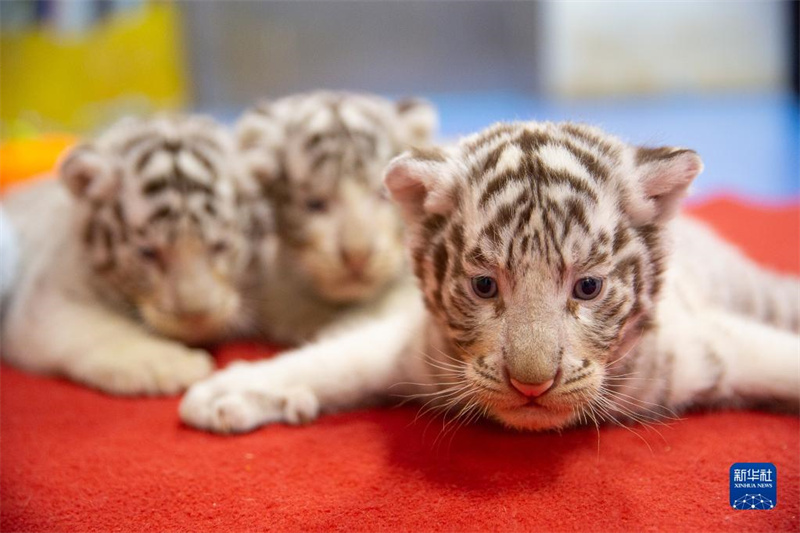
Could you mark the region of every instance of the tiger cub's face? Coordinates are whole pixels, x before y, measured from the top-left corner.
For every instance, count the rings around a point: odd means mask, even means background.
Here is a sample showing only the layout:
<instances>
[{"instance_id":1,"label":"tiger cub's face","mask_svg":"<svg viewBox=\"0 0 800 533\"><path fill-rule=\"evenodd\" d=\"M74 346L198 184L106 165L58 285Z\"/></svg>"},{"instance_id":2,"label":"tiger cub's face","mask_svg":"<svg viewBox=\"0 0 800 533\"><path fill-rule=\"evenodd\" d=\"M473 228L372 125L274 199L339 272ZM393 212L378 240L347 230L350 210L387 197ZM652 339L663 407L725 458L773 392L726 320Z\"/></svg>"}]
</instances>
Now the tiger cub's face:
<instances>
[{"instance_id":1,"label":"tiger cub's face","mask_svg":"<svg viewBox=\"0 0 800 533\"><path fill-rule=\"evenodd\" d=\"M504 424L521 429L558 428L576 421L592 402L601 402L608 366L624 355L650 321L666 261L664 227L690 183L703 167L699 157L691 150L635 148L587 125L532 123L499 124L448 149L412 152L396 159L387 170L386 185L402 209L409 227L411 252L427 306L461 364L455 377L468 385L468 398Z\"/></svg>"},{"instance_id":2,"label":"tiger cub's face","mask_svg":"<svg viewBox=\"0 0 800 533\"><path fill-rule=\"evenodd\" d=\"M71 151L61 166L61 177L75 197L78 207L79 236L94 274L106 280L108 286L134 307L147 326L159 333L189 343L199 343L215 339L236 325L241 305L238 288L250 259L250 247L247 241L248 213L241 205L254 190L237 166L236 154L231 135L210 120L194 117L125 120L113 126L93 142L79 146Z\"/></svg>"},{"instance_id":3,"label":"tiger cub's face","mask_svg":"<svg viewBox=\"0 0 800 533\"><path fill-rule=\"evenodd\" d=\"M388 199L382 182L383 170L391 158L410 146L426 144L435 129L436 117L431 107L421 102L394 103L374 96L340 93L318 92L293 96L259 106L245 115L238 125L239 143L249 168L262 184L275 213L276 231L289 266L318 297L329 301L346 303L369 299L403 272L402 224L396 208Z\"/></svg>"}]
</instances>

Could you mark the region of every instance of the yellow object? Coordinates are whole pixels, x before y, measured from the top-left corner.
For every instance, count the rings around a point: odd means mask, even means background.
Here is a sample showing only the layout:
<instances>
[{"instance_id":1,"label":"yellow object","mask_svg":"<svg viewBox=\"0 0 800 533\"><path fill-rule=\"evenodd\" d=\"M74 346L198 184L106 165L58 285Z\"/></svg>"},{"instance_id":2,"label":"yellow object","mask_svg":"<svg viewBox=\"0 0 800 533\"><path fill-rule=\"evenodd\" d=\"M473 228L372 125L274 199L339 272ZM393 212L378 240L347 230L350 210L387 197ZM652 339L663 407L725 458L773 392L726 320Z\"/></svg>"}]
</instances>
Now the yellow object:
<instances>
[{"instance_id":1,"label":"yellow object","mask_svg":"<svg viewBox=\"0 0 800 533\"><path fill-rule=\"evenodd\" d=\"M181 108L186 102L186 84L178 8L174 3L148 2L137 8L116 13L81 32L61 33L47 26L19 31L4 31L0 37L0 118L2 122L2 138L29 136L32 131L90 131L105 125L124 114L150 112L161 109L173 110Z\"/></svg>"},{"instance_id":2,"label":"yellow object","mask_svg":"<svg viewBox=\"0 0 800 533\"><path fill-rule=\"evenodd\" d=\"M0 194L9 187L36 176L53 170L58 160L65 151L76 143L77 139L73 136L62 134L48 134L32 140L18 140L8 141L0 144Z\"/></svg>"}]
</instances>

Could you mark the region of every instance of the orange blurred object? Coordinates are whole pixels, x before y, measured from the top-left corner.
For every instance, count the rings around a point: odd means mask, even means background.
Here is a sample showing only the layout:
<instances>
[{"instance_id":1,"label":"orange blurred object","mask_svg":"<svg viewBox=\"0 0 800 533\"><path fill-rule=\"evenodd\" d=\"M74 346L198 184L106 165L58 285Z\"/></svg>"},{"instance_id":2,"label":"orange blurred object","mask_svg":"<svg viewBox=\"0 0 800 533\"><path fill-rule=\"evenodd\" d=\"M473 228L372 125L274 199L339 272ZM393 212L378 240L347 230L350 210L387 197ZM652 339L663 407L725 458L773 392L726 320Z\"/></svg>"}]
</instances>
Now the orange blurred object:
<instances>
[{"instance_id":1,"label":"orange blurred object","mask_svg":"<svg viewBox=\"0 0 800 533\"><path fill-rule=\"evenodd\" d=\"M64 134L46 134L34 138L9 140L0 144L0 195L11 186L52 170L62 154L70 147L74 145L78 140L75 136Z\"/></svg>"}]
</instances>

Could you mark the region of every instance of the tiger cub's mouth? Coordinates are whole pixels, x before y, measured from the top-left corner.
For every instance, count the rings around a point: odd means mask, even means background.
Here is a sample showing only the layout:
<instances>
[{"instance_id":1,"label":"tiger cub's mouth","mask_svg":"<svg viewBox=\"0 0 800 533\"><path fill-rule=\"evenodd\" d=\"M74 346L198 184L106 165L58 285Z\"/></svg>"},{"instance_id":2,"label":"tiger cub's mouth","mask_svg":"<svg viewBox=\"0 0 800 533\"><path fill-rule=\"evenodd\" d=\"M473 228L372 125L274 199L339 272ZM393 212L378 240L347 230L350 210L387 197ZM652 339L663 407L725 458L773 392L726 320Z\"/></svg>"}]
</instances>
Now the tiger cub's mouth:
<instances>
[{"instance_id":1,"label":"tiger cub's mouth","mask_svg":"<svg viewBox=\"0 0 800 533\"><path fill-rule=\"evenodd\" d=\"M538 430L555 429L571 425L594 400L595 391L592 386L592 380L585 378L577 381L566 375L559 369L550 388L536 396L529 396L518 390L507 374L501 387L503 389L500 395L485 398L487 410L498 421L510 427L527 430Z\"/></svg>"}]
</instances>

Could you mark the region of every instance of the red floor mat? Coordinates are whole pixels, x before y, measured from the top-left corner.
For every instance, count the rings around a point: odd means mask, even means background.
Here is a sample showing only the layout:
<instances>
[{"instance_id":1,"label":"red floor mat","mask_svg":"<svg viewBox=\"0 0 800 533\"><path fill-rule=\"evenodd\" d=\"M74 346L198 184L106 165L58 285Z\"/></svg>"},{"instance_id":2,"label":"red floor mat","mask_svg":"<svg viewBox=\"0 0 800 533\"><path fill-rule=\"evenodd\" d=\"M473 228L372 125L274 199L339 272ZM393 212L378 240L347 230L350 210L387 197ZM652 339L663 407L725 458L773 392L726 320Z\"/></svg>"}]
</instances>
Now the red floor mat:
<instances>
[{"instance_id":1,"label":"red floor mat","mask_svg":"<svg viewBox=\"0 0 800 533\"><path fill-rule=\"evenodd\" d=\"M306 428L275 426L245 436L219 437L181 427L176 416L177 399L135 400L111 398L63 381L28 376L4 366L0 375L0 525L2 531L566 531L799 531L800 523L800 418L752 412L697 413L657 430L614 428L569 430L561 434L515 434L488 424L473 425L436 442L442 423L425 417L415 423L416 407L370 410L327 417ZM786 271L800 272L800 207L761 210L721 199L691 209L761 261ZM728 504L728 471L733 462L773 462L778 469L778 504L771 511L734 511ZM264 348L241 344L220 349L221 363L240 357L253 358L270 353Z\"/></svg>"}]
</instances>

